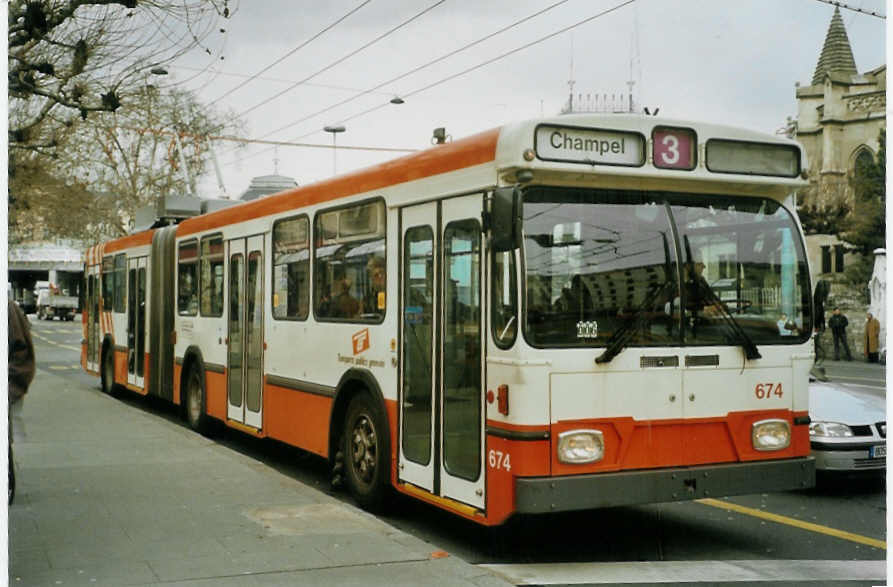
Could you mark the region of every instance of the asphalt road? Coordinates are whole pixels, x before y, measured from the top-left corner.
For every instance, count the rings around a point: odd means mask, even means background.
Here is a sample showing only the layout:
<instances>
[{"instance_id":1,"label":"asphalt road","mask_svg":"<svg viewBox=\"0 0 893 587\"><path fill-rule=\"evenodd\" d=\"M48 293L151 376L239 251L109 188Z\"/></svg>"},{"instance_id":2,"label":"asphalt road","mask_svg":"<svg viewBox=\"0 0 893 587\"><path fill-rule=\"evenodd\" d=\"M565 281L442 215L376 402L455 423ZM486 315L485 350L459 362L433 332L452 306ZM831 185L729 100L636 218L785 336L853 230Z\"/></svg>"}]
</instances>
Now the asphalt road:
<instances>
[{"instance_id":1,"label":"asphalt road","mask_svg":"<svg viewBox=\"0 0 893 587\"><path fill-rule=\"evenodd\" d=\"M462 559L501 572L517 584L640 584L660 581L678 585L698 581L714 584L753 584L876 585L885 583L881 575L886 554L886 482L884 479L822 479L817 489L687 502L515 518L502 528L485 529L410 499L397 496L380 519ZM317 457L273 441L259 440L225 429L214 440L254 458L305 484L344 500L350 499L345 492L330 489L327 464ZM83 373L78 365L81 323L45 322L31 318L39 357L38 369L49 369L91 389L99 387L99 379ZM885 395L884 369L862 363L829 363L825 365L832 378L864 386ZM180 416L170 407L127 394L120 401L163 419L177 420Z\"/></svg>"}]
</instances>

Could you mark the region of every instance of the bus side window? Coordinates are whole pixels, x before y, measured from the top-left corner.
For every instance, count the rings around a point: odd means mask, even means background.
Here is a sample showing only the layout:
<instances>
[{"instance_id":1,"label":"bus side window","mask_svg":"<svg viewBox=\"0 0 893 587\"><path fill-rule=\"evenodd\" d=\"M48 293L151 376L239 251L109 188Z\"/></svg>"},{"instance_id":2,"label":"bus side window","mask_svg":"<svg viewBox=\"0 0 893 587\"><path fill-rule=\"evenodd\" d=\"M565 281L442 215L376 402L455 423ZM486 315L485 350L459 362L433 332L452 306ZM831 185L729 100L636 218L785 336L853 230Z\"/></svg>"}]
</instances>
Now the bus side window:
<instances>
[{"instance_id":1,"label":"bus side window","mask_svg":"<svg viewBox=\"0 0 893 587\"><path fill-rule=\"evenodd\" d=\"M515 343L517 329L517 288L514 251L492 253L491 282L491 318L492 334L495 344L501 348L509 348Z\"/></svg>"},{"instance_id":2,"label":"bus side window","mask_svg":"<svg viewBox=\"0 0 893 587\"><path fill-rule=\"evenodd\" d=\"M223 248L223 239L221 235L215 235L202 238L201 245L201 266L200 283L201 295L200 308L202 316L211 317L221 317L223 313L223 265L224 261Z\"/></svg>"},{"instance_id":3,"label":"bus side window","mask_svg":"<svg viewBox=\"0 0 893 587\"><path fill-rule=\"evenodd\" d=\"M101 292L103 311L112 311L114 306L115 281L116 277L114 266L114 256L103 257L102 263L101 288Z\"/></svg>"},{"instance_id":4,"label":"bus side window","mask_svg":"<svg viewBox=\"0 0 893 587\"><path fill-rule=\"evenodd\" d=\"M272 236L273 257L272 264L273 268L271 293L273 319L305 320L309 312L310 279L309 220L307 215L275 221Z\"/></svg>"},{"instance_id":5,"label":"bus side window","mask_svg":"<svg viewBox=\"0 0 893 587\"><path fill-rule=\"evenodd\" d=\"M198 242L194 240L180 244L178 260L177 284L178 314L186 316L195 316L198 311Z\"/></svg>"},{"instance_id":6,"label":"bus side window","mask_svg":"<svg viewBox=\"0 0 893 587\"><path fill-rule=\"evenodd\" d=\"M314 265L315 313L318 318L370 323L380 323L384 318L386 303L386 256L385 207L383 201L377 200L321 212L314 218Z\"/></svg>"}]
</instances>

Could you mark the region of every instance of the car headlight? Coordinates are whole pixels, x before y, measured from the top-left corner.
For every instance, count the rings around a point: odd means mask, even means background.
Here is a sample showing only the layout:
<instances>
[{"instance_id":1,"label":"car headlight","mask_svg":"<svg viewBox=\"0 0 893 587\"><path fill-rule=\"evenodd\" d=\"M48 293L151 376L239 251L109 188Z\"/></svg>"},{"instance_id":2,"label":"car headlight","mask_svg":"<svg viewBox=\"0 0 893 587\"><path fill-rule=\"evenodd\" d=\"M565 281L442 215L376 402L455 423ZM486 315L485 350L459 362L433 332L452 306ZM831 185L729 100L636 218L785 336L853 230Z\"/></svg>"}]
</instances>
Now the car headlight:
<instances>
[{"instance_id":1,"label":"car headlight","mask_svg":"<svg viewBox=\"0 0 893 587\"><path fill-rule=\"evenodd\" d=\"M602 432L597 430L573 430L559 434L557 453L559 462L570 464L580 464L600 461L604 456L604 440Z\"/></svg>"},{"instance_id":2,"label":"car headlight","mask_svg":"<svg viewBox=\"0 0 893 587\"><path fill-rule=\"evenodd\" d=\"M818 421L812 421L809 427L810 436L838 438L841 437L852 437L854 435L850 427L842 423Z\"/></svg>"},{"instance_id":3,"label":"car headlight","mask_svg":"<svg viewBox=\"0 0 893 587\"><path fill-rule=\"evenodd\" d=\"M776 419L757 421L752 426L752 444L755 450L762 451L772 451L781 450L790 446L791 436L790 425L786 420Z\"/></svg>"}]
</instances>

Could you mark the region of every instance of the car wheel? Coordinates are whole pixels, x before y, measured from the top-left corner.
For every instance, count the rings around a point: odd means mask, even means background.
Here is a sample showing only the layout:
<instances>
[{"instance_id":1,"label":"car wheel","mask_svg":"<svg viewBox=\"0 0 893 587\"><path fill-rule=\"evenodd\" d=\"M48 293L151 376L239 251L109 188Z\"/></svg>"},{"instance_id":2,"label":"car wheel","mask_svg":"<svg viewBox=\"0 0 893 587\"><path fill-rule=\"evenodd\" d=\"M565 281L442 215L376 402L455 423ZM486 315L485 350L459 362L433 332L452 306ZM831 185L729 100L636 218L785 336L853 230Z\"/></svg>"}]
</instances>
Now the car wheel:
<instances>
[{"instance_id":1,"label":"car wheel","mask_svg":"<svg viewBox=\"0 0 893 587\"><path fill-rule=\"evenodd\" d=\"M342 440L345 475L349 490L361 507L374 511L382 506L388 493L390 473L389 466L388 433L383 412L379 404L367 393L360 393L351 400L346 414Z\"/></svg>"}]
</instances>

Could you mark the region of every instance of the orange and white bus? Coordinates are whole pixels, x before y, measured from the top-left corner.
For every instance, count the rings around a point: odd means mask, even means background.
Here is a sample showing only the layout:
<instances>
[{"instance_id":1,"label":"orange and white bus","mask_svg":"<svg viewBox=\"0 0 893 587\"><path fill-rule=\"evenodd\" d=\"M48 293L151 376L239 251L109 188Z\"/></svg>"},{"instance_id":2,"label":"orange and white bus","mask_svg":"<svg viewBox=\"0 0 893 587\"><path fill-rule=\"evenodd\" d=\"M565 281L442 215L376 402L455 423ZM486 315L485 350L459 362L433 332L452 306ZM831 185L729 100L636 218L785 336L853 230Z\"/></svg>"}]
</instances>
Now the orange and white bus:
<instances>
[{"instance_id":1,"label":"orange and white bus","mask_svg":"<svg viewBox=\"0 0 893 587\"><path fill-rule=\"evenodd\" d=\"M190 426L202 432L214 420L254 436L273 438L325 457L361 505L372 508L394 489L485 525L501 524L512 514L551 512L801 488L814 484L814 465L809 455L807 375L812 365L810 284L802 232L792 206L792 193L806 185L802 150L788 139L722 126L626 115L571 115L512 124L365 169L98 245L87 250L83 363L109 393L121 388L165 398L181 407Z\"/></svg>"}]
</instances>

